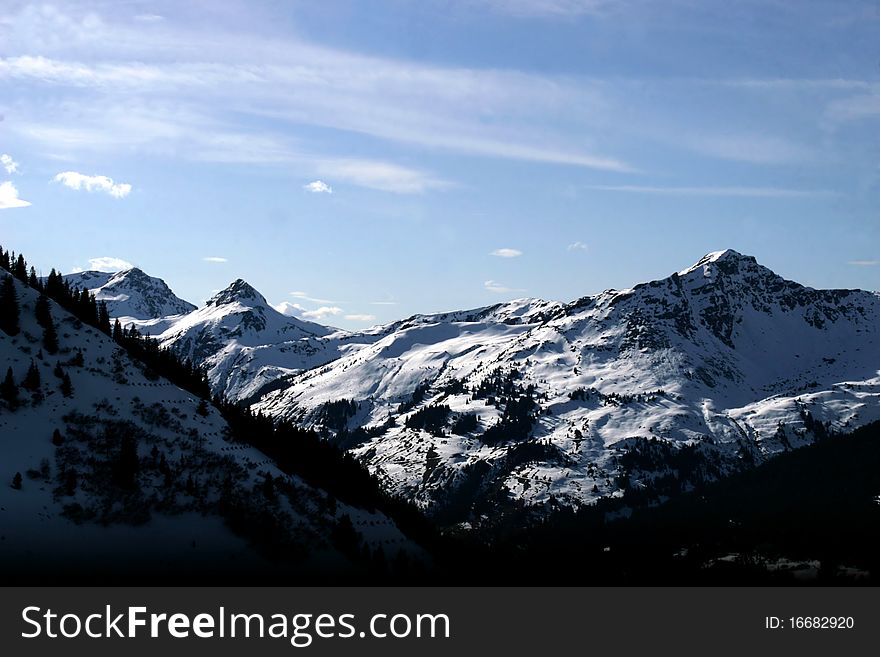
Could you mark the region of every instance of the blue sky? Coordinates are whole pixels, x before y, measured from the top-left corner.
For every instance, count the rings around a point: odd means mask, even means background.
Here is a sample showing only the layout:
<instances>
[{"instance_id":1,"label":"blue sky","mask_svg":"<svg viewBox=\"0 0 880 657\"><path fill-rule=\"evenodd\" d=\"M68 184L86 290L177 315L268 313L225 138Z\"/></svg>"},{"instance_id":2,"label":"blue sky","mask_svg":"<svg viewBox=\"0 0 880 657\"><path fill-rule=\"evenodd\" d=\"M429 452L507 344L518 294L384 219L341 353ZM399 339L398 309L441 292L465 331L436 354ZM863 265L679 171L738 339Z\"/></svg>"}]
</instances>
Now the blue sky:
<instances>
[{"instance_id":1,"label":"blue sky","mask_svg":"<svg viewBox=\"0 0 880 657\"><path fill-rule=\"evenodd\" d=\"M735 247L786 276L816 287L880 288L880 14L877 2L784 0L435 0L240 2L66 2L55 5L3 0L0 26L0 241L45 266L71 271L125 261L165 279L179 295L198 304L239 276L294 314L350 329L422 312L474 307L525 295L562 301L663 276L690 265L708 251Z\"/></svg>"}]
</instances>

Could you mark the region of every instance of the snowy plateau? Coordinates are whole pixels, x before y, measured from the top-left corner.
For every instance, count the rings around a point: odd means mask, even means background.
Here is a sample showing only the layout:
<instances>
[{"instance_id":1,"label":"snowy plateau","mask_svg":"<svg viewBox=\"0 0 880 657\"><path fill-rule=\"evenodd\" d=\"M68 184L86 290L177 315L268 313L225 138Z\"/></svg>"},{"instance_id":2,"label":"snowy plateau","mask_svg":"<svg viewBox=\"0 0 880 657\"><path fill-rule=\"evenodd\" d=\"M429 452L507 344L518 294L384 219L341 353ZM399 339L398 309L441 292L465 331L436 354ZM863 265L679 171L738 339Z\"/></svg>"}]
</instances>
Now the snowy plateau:
<instances>
[{"instance_id":1,"label":"snowy plateau","mask_svg":"<svg viewBox=\"0 0 880 657\"><path fill-rule=\"evenodd\" d=\"M779 454L880 419L880 294L857 290L816 290L782 278L751 257L727 250L708 254L693 265L666 278L565 303L527 298L473 310L420 315L358 332L343 331L281 315L249 284L239 279L198 309L177 298L163 282L134 269L112 275L84 272L69 279L107 297L111 314L206 368L213 391L272 417L285 418L317 431L361 460L389 491L414 502L444 524L470 525L506 506L537 509L556 504L578 506L640 490L651 501L759 464ZM111 387L95 396L121 395Z\"/></svg>"}]
</instances>

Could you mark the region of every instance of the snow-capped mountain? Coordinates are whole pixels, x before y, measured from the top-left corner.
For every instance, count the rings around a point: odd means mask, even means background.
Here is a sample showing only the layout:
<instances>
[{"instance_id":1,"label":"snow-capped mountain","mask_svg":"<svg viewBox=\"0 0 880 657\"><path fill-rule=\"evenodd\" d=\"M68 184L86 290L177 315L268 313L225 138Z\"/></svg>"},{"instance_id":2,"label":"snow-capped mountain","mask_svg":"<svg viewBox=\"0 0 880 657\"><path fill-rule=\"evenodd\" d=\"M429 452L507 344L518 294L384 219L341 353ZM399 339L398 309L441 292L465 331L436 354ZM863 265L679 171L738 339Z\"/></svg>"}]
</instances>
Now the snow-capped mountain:
<instances>
[{"instance_id":1,"label":"snow-capped mountain","mask_svg":"<svg viewBox=\"0 0 880 657\"><path fill-rule=\"evenodd\" d=\"M709 254L691 267L660 280L619 291L611 290L566 304L526 299L472 311L420 316L346 337L350 348L331 363L275 381L253 408L323 429L348 447L392 489L449 518L473 521L475 513L512 500L535 503L554 499L576 505L636 487L662 495L663 490L717 477L825 435L880 418L880 294L854 290L814 290L782 278L749 257L729 250Z\"/></svg>"},{"instance_id":2,"label":"snow-capped mountain","mask_svg":"<svg viewBox=\"0 0 880 657\"><path fill-rule=\"evenodd\" d=\"M326 570L336 575L352 567L347 551L336 549L333 537L344 515L365 544L392 557L401 547L415 554L419 551L384 514L345 504L295 476L286 475L263 452L233 439L229 425L215 408L159 376L108 337L50 301L49 309L57 337L56 354L41 340L44 330L35 317L38 292L15 280L15 290L20 310L20 330L12 336L0 329L0 379L10 370L15 394L4 383L0 391L0 463L4 464L0 489L0 562L6 566L0 579L29 576L42 579L127 575L168 577L170 572L190 578L221 572L227 577L251 573L283 575ZM283 548L283 560L270 562L253 545L271 534L275 552ZM0 282L11 276L0 270Z\"/></svg>"},{"instance_id":3,"label":"snow-capped mountain","mask_svg":"<svg viewBox=\"0 0 880 657\"><path fill-rule=\"evenodd\" d=\"M137 267L113 273L87 271L64 275L64 279L72 285L81 289L85 288L95 295L96 300L105 302L111 317L118 318L124 323L133 320L149 320L188 313L196 309L196 306L177 297L162 279L149 276Z\"/></svg>"},{"instance_id":4,"label":"snow-capped mountain","mask_svg":"<svg viewBox=\"0 0 880 657\"><path fill-rule=\"evenodd\" d=\"M280 377L337 358L334 341L320 341L322 337L329 335L333 330L318 324L283 315L274 309L261 294L245 281L238 279L206 302L205 306L182 316L135 323L139 330L157 338L162 346L172 348L181 355L206 368L213 390L233 399L245 398L266 384Z\"/></svg>"}]
</instances>

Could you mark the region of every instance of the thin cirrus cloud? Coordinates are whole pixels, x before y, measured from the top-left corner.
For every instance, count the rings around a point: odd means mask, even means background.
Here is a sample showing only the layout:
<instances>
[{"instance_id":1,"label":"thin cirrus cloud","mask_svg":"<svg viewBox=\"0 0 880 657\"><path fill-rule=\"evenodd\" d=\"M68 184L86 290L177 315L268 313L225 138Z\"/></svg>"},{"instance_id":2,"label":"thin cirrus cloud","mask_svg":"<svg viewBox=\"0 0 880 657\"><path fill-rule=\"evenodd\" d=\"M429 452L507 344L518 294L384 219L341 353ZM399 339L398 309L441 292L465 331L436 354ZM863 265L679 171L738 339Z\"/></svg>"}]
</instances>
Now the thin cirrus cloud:
<instances>
[{"instance_id":1,"label":"thin cirrus cloud","mask_svg":"<svg viewBox=\"0 0 880 657\"><path fill-rule=\"evenodd\" d=\"M305 185L304 184L304 188L307 192L322 194L320 193L328 194L332 194L333 190L330 185L321 180L316 180Z\"/></svg>"},{"instance_id":2,"label":"thin cirrus cloud","mask_svg":"<svg viewBox=\"0 0 880 657\"><path fill-rule=\"evenodd\" d=\"M634 168L619 159L569 146L573 140L547 123L536 130L535 118L572 113L595 121L598 113L608 111L600 84L503 69L442 66L359 53L323 46L297 38L277 40L243 32L227 33L223 39L202 29L169 21L154 21L149 30L95 15L86 23L55 7L51 17L11 15L8 51L16 54L0 59L0 77L60 88L94 89L102 93L102 103L143 95L144 100L179 98L217 119L232 119L224 110L234 104L238 116L264 116L369 135L383 139L479 156L561 164L616 171L630 171ZM101 57L96 63L82 60L83 47L88 46ZM470 109L476 107L496 119L491 127ZM52 40L51 58L34 46ZM125 139L124 131L103 124L105 130ZM55 123L49 118L41 122L49 127ZM69 102L88 105L78 98Z\"/></svg>"},{"instance_id":3,"label":"thin cirrus cloud","mask_svg":"<svg viewBox=\"0 0 880 657\"><path fill-rule=\"evenodd\" d=\"M498 12L524 18L568 18L577 16L602 14L617 6L624 4L621 0L478 0L478 4L484 5Z\"/></svg>"},{"instance_id":4,"label":"thin cirrus cloud","mask_svg":"<svg viewBox=\"0 0 880 657\"><path fill-rule=\"evenodd\" d=\"M571 243L567 246L567 251L586 251L588 248L586 244L580 241L576 241Z\"/></svg>"},{"instance_id":5,"label":"thin cirrus cloud","mask_svg":"<svg viewBox=\"0 0 880 657\"><path fill-rule=\"evenodd\" d=\"M211 263L227 263L228 259L224 257L216 256L208 256L202 258L203 261Z\"/></svg>"},{"instance_id":6,"label":"thin cirrus cloud","mask_svg":"<svg viewBox=\"0 0 880 657\"><path fill-rule=\"evenodd\" d=\"M490 252L489 255L497 257L506 258L515 258L523 255L523 252L519 250L511 248L500 248Z\"/></svg>"},{"instance_id":7,"label":"thin cirrus cloud","mask_svg":"<svg viewBox=\"0 0 880 657\"><path fill-rule=\"evenodd\" d=\"M520 288L514 288L508 287L498 282L491 280L484 281L484 288L488 291L495 293L501 293L524 292L527 290Z\"/></svg>"},{"instance_id":8,"label":"thin cirrus cloud","mask_svg":"<svg viewBox=\"0 0 880 657\"><path fill-rule=\"evenodd\" d=\"M831 192L824 190L805 190L771 187L714 186L700 187L675 187L624 185L593 185L586 188L597 191L680 196L752 197L757 198L803 198L831 196Z\"/></svg>"},{"instance_id":9,"label":"thin cirrus cloud","mask_svg":"<svg viewBox=\"0 0 880 657\"><path fill-rule=\"evenodd\" d=\"M127 183L117 183L111 178L101 175L88 175L72 171L60 172L55 176L54 180L74 190L79 190L84 189L89 192L96 191L104 192L115 198L124 198L130 193L132 186Z\"/></svg>"},{"instance_id":10,"label":"thin cirrus cloud","mask_svg":"<svg viewBox=\"0 0 880 657\"><path fill-rule=\"evenodd\" d=\"M880 260L853 260L847 263L854 266L867 267L876 266L880 265Z\"/></svg>"},{"instance_id":11,"label":"thin cirrus cloud","mask_svg":"<svg viewBox=\"0 0 880 657\"><path fill-rule=\"evenodd\" d=\"M5 154L0 154L0 164L5 170L7 174L11 174L18 173L19 169L19 166L10 155L3 153Z\"/></svg>"},{"instance_id":12,"label":"thin cirrus cloud","mask_svg":"<svg viewBox=\"0 0 880 657\"><path fill-rule=\"evenodd\" d=\"M369 314L348 314L344 316L346 320L362 322L370 322L376 320L376 316Z\"/></svg>"},{"instance_id":13,"label":"thin cirrus cloud","mask_svg":"<svg viewBox=\"0 0 880 657\"><path fill-rule=\"evenodd\" d=\"M305 300L313 303L325 305L330 305L335 303L334 301L315 297L311 296L307 293L302 291L294 291L289 293L289 295L296 298Z\"/></svg>"},{"instance_id":14,"label":"thin cirrus cloud","mask_svg":"<svg viewBox=\"0 0 880 657\"><path fill-rule=\"evenodd\" d=\"M6 209L26 207L31 205L31 203L20 198L18 190L11 181L0 183L0 209Z\"/></svg>"},{"instance_id":15,"label":"thin cirrus cloud","mask_svg":"<svg viewBox=\"0 0 880 657\"><path fill-rule=\"evenodd\" d=\"M358 159L327 160L319 164L319 172L347 181L359 186L399 194L419 194L431 190L440 190L452 187L453 183L433 176L427 172L386 162Z\"/></svg>"}]
</instances>

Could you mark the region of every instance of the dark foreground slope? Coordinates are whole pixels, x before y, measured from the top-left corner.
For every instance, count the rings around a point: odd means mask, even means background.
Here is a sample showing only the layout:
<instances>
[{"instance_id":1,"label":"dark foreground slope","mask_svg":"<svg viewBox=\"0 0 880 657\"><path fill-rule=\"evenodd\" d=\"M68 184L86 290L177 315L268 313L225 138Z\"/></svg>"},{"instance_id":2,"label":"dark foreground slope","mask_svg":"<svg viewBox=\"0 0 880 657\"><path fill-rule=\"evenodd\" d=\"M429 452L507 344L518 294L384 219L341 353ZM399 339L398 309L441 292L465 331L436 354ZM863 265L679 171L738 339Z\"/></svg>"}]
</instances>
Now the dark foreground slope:
<instances>
[{"instance_id":1,"label":"dark foreground slope","mask_svg":"<svg viewBox=\"0 0 880 657\"><path fill-rule=\"evenodd\" d=\"M691 492L673 497L660 506L640 507L636 495L574 512L559 508L548 520L523 531L512 525L498 528L492 540L486 537L462 551L473 564L475 549L493 567L483 570L452 562L445 565L466 580L489 584L721 584L876 584L880 575L880 423L872 423L849 434L829 437L811 446L788 452L761 466Z\"/></svg>"}]
</instances>

